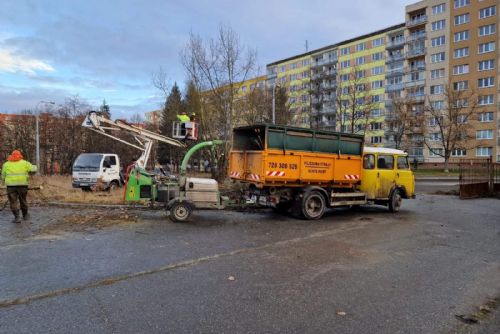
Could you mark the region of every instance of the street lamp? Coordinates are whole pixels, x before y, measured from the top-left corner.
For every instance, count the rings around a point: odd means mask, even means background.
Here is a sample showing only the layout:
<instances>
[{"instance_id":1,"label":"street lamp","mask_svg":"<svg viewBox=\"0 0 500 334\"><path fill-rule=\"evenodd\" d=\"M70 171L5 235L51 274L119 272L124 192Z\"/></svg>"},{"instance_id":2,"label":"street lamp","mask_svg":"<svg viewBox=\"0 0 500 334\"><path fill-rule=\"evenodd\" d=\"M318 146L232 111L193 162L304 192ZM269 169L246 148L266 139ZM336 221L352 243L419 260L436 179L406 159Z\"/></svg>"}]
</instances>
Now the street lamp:
<instances>
[{"instance_id":1,"label":"street lamp","mask_svg":"<svg viewBox=\"0 0 500 334\"><path fill-rule=\"evenodd\" d=\"M38 109L41 103L42 104L50 104L54 105L56 103L52 101L39 101L35 109L36 129L36 155L37 175L40 175L40 150L39 121L39 114Z\"/></svg>"}]
</instances>

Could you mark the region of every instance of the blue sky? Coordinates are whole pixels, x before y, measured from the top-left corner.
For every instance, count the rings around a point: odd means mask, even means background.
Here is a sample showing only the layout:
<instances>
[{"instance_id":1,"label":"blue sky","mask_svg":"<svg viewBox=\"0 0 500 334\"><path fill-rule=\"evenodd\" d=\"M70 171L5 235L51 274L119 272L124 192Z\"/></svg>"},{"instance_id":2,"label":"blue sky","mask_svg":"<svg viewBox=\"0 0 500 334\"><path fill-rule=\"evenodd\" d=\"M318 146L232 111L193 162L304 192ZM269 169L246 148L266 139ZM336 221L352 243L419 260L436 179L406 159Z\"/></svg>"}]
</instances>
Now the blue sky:
<instances>
[{"instance_id":1,"label":"blue sky","mask_svg":"<svg viewBox=\"0 0 500 334\"><path fill-rule=\"evenodd\" d=\"M134 114L157 109L164 99L151 82L151 75L161 67L165 70L171 83L176 81L182 86L187 77L180 61L179 53L187 42L190 32L209 38L215 35L220 24L231 26L239 36L242 44L257 50L259 73L265 73L265 64L304 52L306 39L310 50L403 22L405 5L412 2L399 0L301 1L263 1L259 0L245 1L214 0L210 1L128 0L60 0L1 0L0 9L0 112L18 112L24 109L34 109L40 99L63 104L66 97L77 95L96 107L106 98L114 117L128 117Z\"/></svg>"}]
</instances>

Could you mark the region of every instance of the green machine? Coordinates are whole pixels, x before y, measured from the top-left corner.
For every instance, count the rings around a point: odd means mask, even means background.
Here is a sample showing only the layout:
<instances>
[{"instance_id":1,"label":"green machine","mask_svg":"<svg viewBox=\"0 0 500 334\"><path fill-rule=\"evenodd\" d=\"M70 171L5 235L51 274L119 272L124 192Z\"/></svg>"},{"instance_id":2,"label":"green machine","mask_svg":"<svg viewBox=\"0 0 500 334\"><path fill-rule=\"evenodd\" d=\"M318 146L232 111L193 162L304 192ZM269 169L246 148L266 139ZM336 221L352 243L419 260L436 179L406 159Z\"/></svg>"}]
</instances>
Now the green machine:
<instances>
[{"instance_id":1,"label":"green machine","mask_svg":"<svg viewBox=\"0 0 500 334\"><path fill-rule=\"evenodd\" d=\"M228 202L228 198L221 196L219 190L217 181L215 179L187 177L187 165L191 156L201 149L223 144L221 140L208 141L199 143L192 147L185 155L181 164L179 176L150 173L145 169L152 147L153 141L158 141L171 145L186 148L185 143L141 128L121 120L112 121L104 117L100 113L93 111L86 116L82 126L140 150L142 154L136 162L127 168L126 188L124 196L125 201L138 202L149 200L152 204L161 203L170 213L170 218L176 222L183 222L189 219L194 209L223 209ZM137 142L130 142L116 136L117 131L125 132L132 135Z\"/></svg>"}]
</instances>

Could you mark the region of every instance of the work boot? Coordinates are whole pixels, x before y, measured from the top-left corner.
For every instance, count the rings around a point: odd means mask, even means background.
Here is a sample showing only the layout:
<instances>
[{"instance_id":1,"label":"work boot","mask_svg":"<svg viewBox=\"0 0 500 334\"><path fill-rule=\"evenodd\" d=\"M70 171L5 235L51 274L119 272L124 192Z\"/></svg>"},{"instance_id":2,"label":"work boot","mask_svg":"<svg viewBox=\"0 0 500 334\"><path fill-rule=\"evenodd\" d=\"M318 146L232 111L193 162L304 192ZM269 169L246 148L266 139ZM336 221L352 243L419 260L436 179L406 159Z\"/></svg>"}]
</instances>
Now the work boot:
<instances>
[{"instance_id":1,"label":"work boot","mask_svg":"<svg viewBox=\"0 0 500 334\"><path fill-rule=\"evenodd\" d=\"M27 209L26 211L22 211L23 220L26 221L30 220L31 218L31 217L28 212Z\"/></svg>"},{"instance_id":2,"label":"work boot","mask_svg":"<svg viewBox=\"0 0 500 334\"><path fill-rule=\"evenodd\" d=\"M21 218L19 214L19 210L16 210L12 211L14 215L14 220L11 222L16 223L21 223Z\"/></svg>"}]
</instances>

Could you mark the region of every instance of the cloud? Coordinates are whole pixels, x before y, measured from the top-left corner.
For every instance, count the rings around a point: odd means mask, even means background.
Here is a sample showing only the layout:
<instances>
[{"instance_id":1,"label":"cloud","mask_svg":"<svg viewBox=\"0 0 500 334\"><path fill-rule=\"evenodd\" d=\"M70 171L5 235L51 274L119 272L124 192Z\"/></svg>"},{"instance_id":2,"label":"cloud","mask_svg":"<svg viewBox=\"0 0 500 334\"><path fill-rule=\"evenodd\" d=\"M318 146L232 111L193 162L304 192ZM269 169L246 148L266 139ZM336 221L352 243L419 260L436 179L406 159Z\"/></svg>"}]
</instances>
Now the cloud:
<instances>
[{"instance_id":1,"label":"cloud","mask_svg":"<svg viewBox=\"0 0 500 334\"><path fill-rule=\"evenodd\" d=\"M32 75L35 75L37 71L50 72L56 71L52 66L40 60L32 58L27 58L20 56L16 56L10 51L6 49L0 49L0 71L10 72L14 73L17 72L21 72Z\"/></svg>"}]
</instances>

